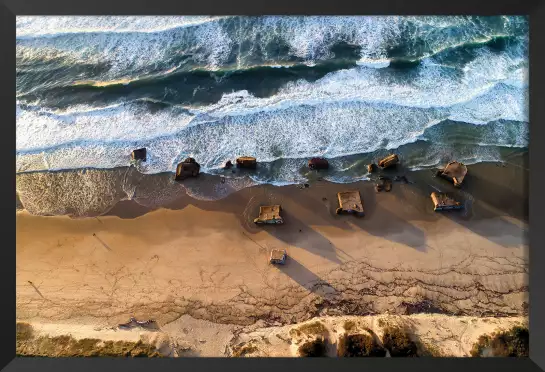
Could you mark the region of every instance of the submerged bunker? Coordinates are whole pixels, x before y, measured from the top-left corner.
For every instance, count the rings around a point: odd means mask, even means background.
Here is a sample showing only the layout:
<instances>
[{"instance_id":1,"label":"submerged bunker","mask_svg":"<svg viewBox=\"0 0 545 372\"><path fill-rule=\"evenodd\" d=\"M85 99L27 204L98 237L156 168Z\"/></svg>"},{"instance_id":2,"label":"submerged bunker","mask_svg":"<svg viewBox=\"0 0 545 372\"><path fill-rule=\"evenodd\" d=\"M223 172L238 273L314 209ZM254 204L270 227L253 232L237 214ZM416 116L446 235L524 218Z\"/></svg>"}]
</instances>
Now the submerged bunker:
<instances>
[{"instance_id":1,"label":"submerged bunker","mask_svg":"<svg viewBox=\"0 0 545 372\"><path fill-rule=\"evenodd\" d=\"M236 164L237 168L255 169L257 166L257 162L255 157L243 156L236 159Z\"/></svg>"},{"instance_id":2,"label":"submerged bunker","mask_svg":"<svg viewBox=\"0 0 545 372\"><path fill-rule=\"evenodd\" d=\"M189 177L198 177L200 170L200 165L196 162L194 158L186 158L184 161L178 164L176 169L175 180L179 181L185 179Z\"/></svg>"},{"instance_id":3,"label":"submerged bunker","mask_svg":"<svg viewBox=\"0 0 545 372\"><path fill-rule=\"evenodd\" d=\"M388 168L398 164L399 162L399 157L395 154L391 154L386 157L380 160L379 159L378 165L379 167L384 168Z\"/></svg>"},{"instance_id":4,"label":"submerged bunker","mask_svg":"<svg viewBox=\"0 0 545 372\"><path fill-rule=\"evenodd\" d=\"M141 148L139 149L133 150L131 154L131 159L134 161L138 160L146 162L147 152L146 148Z\"/></svg>"},{"instance_id":5,"label":"submerged bunker","mask_svg":"<svg viewBox=\"0 0 545 372\"><path fill-rule=\"evenodd\" d=\"M308 167L313 170L325 169L329 169L329 164L327 159L323 158L321 158L315 157L317 158L313 158L309 159L308 163Z\"/></svg>"}]
</instances>

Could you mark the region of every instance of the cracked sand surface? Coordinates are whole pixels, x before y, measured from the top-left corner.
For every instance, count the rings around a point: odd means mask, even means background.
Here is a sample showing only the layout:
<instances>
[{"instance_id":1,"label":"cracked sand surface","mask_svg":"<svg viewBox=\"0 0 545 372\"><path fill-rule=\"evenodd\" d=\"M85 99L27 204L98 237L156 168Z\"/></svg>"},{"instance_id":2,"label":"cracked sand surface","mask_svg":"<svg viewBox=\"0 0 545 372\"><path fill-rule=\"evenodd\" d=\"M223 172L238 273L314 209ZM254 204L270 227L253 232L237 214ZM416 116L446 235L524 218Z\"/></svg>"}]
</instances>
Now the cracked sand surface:
<instances>
[{"instance_id":1,"label":"cracked sand surface","mask_svg":"<svg viewBox=\"0 0 545 372\"><path fill-rule=\"evenodd\" d=\"M451 218L433 215L433 221L419 216L410 205L398 211L388 203L389 194L369 219L358 220L350 217L327 223L326 210L316 213L289 200L282 200L292 225L248 230L234 214L188 206L182 210L157 210L134 219L122 219L112 216L78 219L32 216L25 212L17 212L17 319L40 319L56 321L92 316L112 326L132 316L156 319L163 327L184 315L217 323L247 325L263 319L267 324L300 322L315 316L331 315L404 314L423 311L476 316L507 316L526 315L528 268L525 224L504 216L472 221L471 228ZM274 248L286 248L290 257L283 268L267 264L268 252ZM41 297L28 281L32 282L43 296ZM485 231L496 231L488 236Z\"/></svg>"}]
</instances>

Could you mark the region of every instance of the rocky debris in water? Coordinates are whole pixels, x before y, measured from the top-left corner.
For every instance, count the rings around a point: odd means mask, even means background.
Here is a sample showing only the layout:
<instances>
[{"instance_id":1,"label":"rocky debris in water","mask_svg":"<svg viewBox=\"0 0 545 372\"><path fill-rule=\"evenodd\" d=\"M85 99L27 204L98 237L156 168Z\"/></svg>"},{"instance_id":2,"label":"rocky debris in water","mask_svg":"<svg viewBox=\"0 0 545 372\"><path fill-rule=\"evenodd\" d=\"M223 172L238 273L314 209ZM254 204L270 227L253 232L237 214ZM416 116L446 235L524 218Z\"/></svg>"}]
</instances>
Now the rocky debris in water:
<instances>
[{"instance_id":1,"label":"rocky debris in water","mask_svg":"<svg viewBox=\"0 0 545 372\"><path fill-rule=\"evenodd\" d=\"M379 181L375 184L375 188L376 192L382 192L380 191L390 192L392 187L392 182L390 178L388 177L383 176L379 176Z\"/></svg>"},{"instance_id":2,"label":"rocky debris in water","mask_svg":"<svg viewBox=\"0 0 545 372\"><path fill-rule=\"evenodd\" d=\"M257 162L255 157L245 156L243 156L236 159L236 164L237 168L256 169L257 165Z\"/></svg>"},{"instance_id":3,"label":"rocky debris in water","mask_svg":"<svg viewBox=\"0 0 545 372\"><path fill-rule=\"evenodd\" d=\"M384 169L387 168L397 165L399 162L399 157L395 154L391 154L386 157L382 159L378 162L378 166Z\"/></svg>"},{"instance_id":4,"label":"rocky debris in water","mask_svg":"<svg viewBox=\"0 0 545 372\"><path fill-rule=\"evenodd\" d=\"M308 161L308 165L310 169L314 170L323 169L328 169L329 165L327 159L323 158L313 158Z\"/></svg>"},{"instance_id":5,"label":"rocky debris in water","mask_svg":"<svg viewBox=\"0 0 545 372\"><path fill-rule=\"evenodd\" d=\"M175 176L175 181L180 181L185 179L189 177L197 177L200 172L200 164L196 162L194 158L189 157L182 162L177 165Z\"/></svg>"},{"instance_id":6,"label":"rocky debris in water","mask_svg":"<svg viewBox=\"0 0 545 372\"><path fill-rule=\"evenodd\" d=\"M146 161L147 153L146 148L141 148L139 149L133 150L131 154L131 160L136 161Z\"/></svg>"}]
</instances>

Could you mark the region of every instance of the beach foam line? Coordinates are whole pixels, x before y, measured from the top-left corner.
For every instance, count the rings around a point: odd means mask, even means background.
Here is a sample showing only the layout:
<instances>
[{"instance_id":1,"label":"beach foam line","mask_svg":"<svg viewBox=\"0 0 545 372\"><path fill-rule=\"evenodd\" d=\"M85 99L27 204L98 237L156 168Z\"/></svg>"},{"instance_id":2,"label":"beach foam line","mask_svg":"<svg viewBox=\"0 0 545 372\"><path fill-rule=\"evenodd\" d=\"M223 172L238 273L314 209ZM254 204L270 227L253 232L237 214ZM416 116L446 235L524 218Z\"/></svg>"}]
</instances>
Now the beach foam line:
<instances>
[{"instance_id":1,"label":"beach foam line","mask_svg":"<svg viewBox=\"0 0 545 372\"><path fill-rule=\"evenodd\" d=\"M85 16L49 16L45 18L41 16L18 16L16 22L16 39L25 39L45 37L56 37L64 35L88 33L159 33L183 28L196 26L204 23L217 21L224 18L228 18L231 16L95 16L91 17Z\"/></svg>"},{"instance_id":2,"label":"beach foam line","mask_svg":"<svg viewBox=\"0 0 545 372\"><path fill-rule=\"evenodd\" d=\"M145 108L123 103L102 108L82 107L73 112L65 113L42 111L34 106L29 110L17 105L17 154L38 152L81 143L89 145L122 143L126 141L133 143L140 143L166 140L170 137L182 137L192 128L198 127L212 135L215 141L220 140L220 132L230 131L234 135L241 136L242 124L260 131L283 128L289 132L305 127L324 131L330 122L331 127L326 131L340 135L356 125L380 136L388 141L390 147L401 139L406 140L421 135L425 129L448 118L471 124L483 124L500 118L527 122L527 111L523 108L527 103L516 88L498 85L493 89L469 101L446 108L424 108L400 106L388 103L357 100L338 100L334 102L305 101L296 105L292 102L280 102L280 107L261 102L256 109L234 111L225 109L205 111L175 107L152 113ZM396 140L398 136L391 132L388 123L394 113L405 123L401 128L408 134ZM372 122L387 131L380 134L371 126ZM337 114L347 118L339 123L338 119L333 120ZM36 131L41 131L40 136L35 136ZM510 101L517 105L505 105ZM187 142L185 146L195 147ZM252 137L259 136L257 131ZM270 135L278 137L279 133Z\"/></svg>"},{"instance_id":3,"label":"beach foam line","mask_svg":"<svg viewBox=\"0 0 545 372\"><path fill-rule=\"evenodd\" d=\"M130 152L142 143L120 143L115 145L98 144L94 145L84 144L69 146L63 146L47 152L37 151L33 153L17 153L16 160L18 173L37 171L56 171L91 167L101 169L106 169L126 166L129 162ZM202 172L212 174L223 173L223 165L227 159L233 160L238 155L231 153L232 149L219 151L205 156L178 150L183 147L179 142L168 139L163 143L148 144L148 161L139 165L139 172L147 174L167 172L174 172L177 163L190 156L198 159ZM403 151L406 146L416 142L429 142L431 147L426 150L426 156L421 159L413 159L412 163L417 162L416 166L428 166L432 164L436 164L447 154L468 162L475 158L475 162L499 160L498 147L515 148L526 148L523 143L504 146L505 141L500 139L498 143L481 146L472 143L463 145L456 144L419 136L415 136L390 148L390 151ZM367 152L333 149L328 152L313 152L284 155L280 157L273 154L264 154L258 157L263 171L255 176L254 180L266 183L281 182L287 182L292 183L296 180L301 180L300 169L305 167L307 159L317 156L325 157L334 162L346 157L367 154L381 150L378 146ZM356 163L342 161L335 165L335 177L342 177L357 170ZM271 174L267 170L270 164L280 161L284 162L285 169L280 173ZM80 156L83 152L93 155L86 157ZM412 166L409 160L408 166Z\"/></svg>"}]
</instances>

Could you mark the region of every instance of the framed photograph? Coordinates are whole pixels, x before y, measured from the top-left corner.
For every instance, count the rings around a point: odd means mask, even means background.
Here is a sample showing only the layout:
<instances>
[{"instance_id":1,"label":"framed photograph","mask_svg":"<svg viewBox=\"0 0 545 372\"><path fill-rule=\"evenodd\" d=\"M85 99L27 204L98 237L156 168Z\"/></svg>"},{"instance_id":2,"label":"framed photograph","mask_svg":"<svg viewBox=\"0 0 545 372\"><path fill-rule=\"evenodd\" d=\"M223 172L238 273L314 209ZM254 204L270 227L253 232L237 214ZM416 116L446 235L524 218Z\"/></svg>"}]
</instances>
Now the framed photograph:
<instances>
[{"instance_id":1,"label":"framed photograph","mask_svg":"<svg viewBox=\"0 0 545 372\"><path fill-rule=\"evenodd\" d=\"M4 303L15 308L14 318L6 317L6 370L126 368L204 369L371 368L542 370L544 366L542 283L540 167L543 111L542 49L544 4L499 2L495 9L470 3L386 2L370 5L322 4L306 9L300 4L118 2L69 3L57 1L18 3L6 1L3 16L5 98L5 152L14 155L16 204L15 241L5 245L3 292L14 294Z\"/></svg>"}]
</instances>

